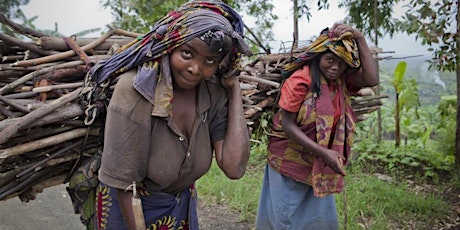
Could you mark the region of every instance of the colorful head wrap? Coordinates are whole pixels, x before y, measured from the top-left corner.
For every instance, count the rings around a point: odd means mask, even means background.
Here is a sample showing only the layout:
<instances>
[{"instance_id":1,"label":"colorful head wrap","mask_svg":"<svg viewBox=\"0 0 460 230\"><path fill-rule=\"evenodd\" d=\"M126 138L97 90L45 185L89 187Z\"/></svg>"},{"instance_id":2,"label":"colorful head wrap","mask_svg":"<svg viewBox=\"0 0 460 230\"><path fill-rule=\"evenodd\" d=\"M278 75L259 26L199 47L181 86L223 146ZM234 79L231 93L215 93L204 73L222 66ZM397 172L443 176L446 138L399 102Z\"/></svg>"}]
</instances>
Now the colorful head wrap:
<instances>
[{"instance_id":1,"label":"colorful head wrap","mask_svg":"<svg viewBox=\"0 0 460 230\"><path fill-rule=\"evenodd\" d=\"M159 67L165 65L159 63L160 57L167 55L177 47L197 37L201 37L213 49L221 52L225 55L223 59L224 64L221 63L217 74L222 75L237 75L240 68L239 63L241 54L251 55L249 48L242 38L244 25L240 15L227 5L220 1L194 1L185 4L175 11L171 11L164 17L156 23L151 31L144 35L142 39L127 49L119 53L114 55L108 60L97 64L88 72L87 79L101 85L110 77L139 66L137 76L134 83L134 88L152 103L154 103L155 91L155 80L158 74L160 74ZM233 45L231 50L226 49L224 40L225 36L230 37Z\"/></svg>"},{"instance_id":2,"label":"colorful head wrap","mask_svg":"<svg viewBox=\"0 0 460 230\"><path fill-rule=\"evenodd\" d=\"M309 61L319 54L328 50L329 50L341 58L352 68L358 68L360 65L359 53L358 48L356 42L353 38L353 34L351 32L347 32L339 36L330 32L328 28L327 28L322 31L317 39L307 47L306 51L303 53L292 62L286 65L285 68L286 71L291 74L296 70L302 67Z\"/></svg>"}]
</instances>

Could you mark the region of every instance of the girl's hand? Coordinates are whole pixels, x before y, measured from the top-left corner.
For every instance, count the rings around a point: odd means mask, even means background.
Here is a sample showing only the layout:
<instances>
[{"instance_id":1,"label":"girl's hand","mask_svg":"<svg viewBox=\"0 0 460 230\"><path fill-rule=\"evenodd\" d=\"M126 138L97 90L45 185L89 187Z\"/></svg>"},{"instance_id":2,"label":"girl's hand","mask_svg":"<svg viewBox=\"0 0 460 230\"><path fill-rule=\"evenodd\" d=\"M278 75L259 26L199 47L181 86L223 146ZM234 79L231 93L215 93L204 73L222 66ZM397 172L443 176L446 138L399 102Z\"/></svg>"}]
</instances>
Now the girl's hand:
<instances>
[{"instance_id":1,"label":"girl's hand","mask_svg":"<svg viewBox=\"0 0 460 230\"><path fill-rule=\"evenodd\" d=\"M355 39L359 39L364 38L364 36L361 32L354 28L348 25L340 23L335 23L330 30L333 33L338 35L339 36L346 32L350 32L353 34L353 38Z\"/></svg>"},{"instance_id":2,"label":"girl's hand","mask_svg":"<svg viewBox=\"0 0 460 230\"><path fill-rule=\"evenodd\" d=\"M324 153L322 158L325 163L332 169L337 173L342 175L344 176L347 174L346 173L343 167L344 160L343 156L336 151L330 149L326 149Z\"/></svg>"}]
</instances>

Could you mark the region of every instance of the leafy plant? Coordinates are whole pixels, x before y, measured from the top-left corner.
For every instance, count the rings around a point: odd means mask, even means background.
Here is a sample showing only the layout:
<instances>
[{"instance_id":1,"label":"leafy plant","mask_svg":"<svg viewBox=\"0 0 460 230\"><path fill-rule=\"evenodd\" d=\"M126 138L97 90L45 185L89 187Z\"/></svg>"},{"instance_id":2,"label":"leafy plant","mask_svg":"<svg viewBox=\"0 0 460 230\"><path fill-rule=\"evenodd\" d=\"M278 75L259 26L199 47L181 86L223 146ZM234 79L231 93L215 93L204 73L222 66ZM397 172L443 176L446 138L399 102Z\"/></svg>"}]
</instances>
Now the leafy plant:
<instances>
[{"instance_id":1,"label":"leafy plant","mask_svg":"<svg viewBox=\"0 0 460 230\"><path fill-rule=\"evenodd\" d=\"M414 107L415 107L415 115L418 116L417 112L418 104L419 106L417 87L417 83L415 80L411 79L404 81L404 75L406 70L407 62L399 62L395 69L392 82L391 82L393 87L395 91L395 120L395 145L396 147L400 146L400 131L401 117L401 113L405 108L405 112ZM406 120L406 123L410 121L411 120Z\"/></svg>"},{"instance_id":2,"label":"leafy plant","mask_svg":"<svg viewBox=\"0 0 460 230\"><path fill-rule=\"evenodd\" d=\"M273 112L264 112L260 117L256 126L255 130L253 130L251 137L251 155L254 156L250 158L250 164L256 164L254 165L260 164L265 162L267 147L269 139L269 135L271 127L271 121L273 116Z\"/></svg>"},{"instance_id":3,"label":"leafy plant","mask_svg":"<svg viewBox=\"0 0 460 230\"><path fill-rule=\"evenodd\" d=\"M454 165L454 156L447 156L441 153L434 148L429 148L419 145L417 141L409 141L407 145L401 146L397 148L388 141L384 141L378 145L370 140L365 140L354 144L353 151L360 153L355 161L358 164L369 166L367 169L372 172L373 171L397 175L410 176L416 178L418 177L426 180L435 181L439 181L439 174L444 175L450 175ZM430 146L435 146L435 143L430 143Z\"/></svg>"},{"instance_id":4,"label":"leafy plant","mask_svg":"<svg viewBox=\"0 0 460 230\"><path fill-rule=\"evenodd\" d=\"M455 136L451 134L455 133L456 122L455 117L457 112L455 107L457 99L455 95L445 96L441 97L441 101L438 106L438 114L440 119L437 123L437 130L436 134L434 138L439 144L436 146L438 151L447 155L454 155L455 151Z\"/></svg>"}]
</instances>

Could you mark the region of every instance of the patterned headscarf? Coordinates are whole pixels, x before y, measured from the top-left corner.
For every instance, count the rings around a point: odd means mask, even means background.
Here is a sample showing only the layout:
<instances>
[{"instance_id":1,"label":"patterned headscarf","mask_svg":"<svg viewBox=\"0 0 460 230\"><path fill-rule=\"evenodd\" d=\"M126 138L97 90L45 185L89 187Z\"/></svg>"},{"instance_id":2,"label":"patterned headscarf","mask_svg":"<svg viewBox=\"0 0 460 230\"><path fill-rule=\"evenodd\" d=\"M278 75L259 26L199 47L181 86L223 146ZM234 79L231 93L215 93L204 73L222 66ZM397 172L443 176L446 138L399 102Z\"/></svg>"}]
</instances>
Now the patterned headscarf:
<instances>
[{"instance_id":1,"label":"patterned headscarf","mask_svg":"<svg viewBox=\"0 0 460 230\"><path fill-rule=\"evenodd\" d=\"M168 55L177 47L195 38L199 37L209 45L212 50L223 53L223 58L216 73L217 76L237 76L241 69L239 63L242 54L248 55L252 54L242 37L244 25L240 15L222 1L214 1L192 1L183 5L176 10L170 12L153 26L152 30L146 34L136 43L123 51L112 56L106 61L98 63L88 72L86 82L94 82L99 86L108 84L105 80L139 66L133 85L135 89L151 103L168 100L168 98L154 98L158 96L158 91L162 91L162 97L172 97L172 92L163 92L172 90L171 77L169 71L169 60ZM225 48L225 38L230 38L232 42L231 50ZM158 90L158 79L162 80L162 89Z\"/></svg>"},{"instance_id":2,"label":"patterned headscarf","mask_svg":"<svg viewBox=\"0 0 460 230\"><path fill-rule=\"evenodd\" d=\"M292 62L285 66L285 70L289 73L288 75L292 74L296 70L300 68L319 54L325 51L329 50L341 58L347 63L349 67L353 68L357 68L361 65L359 57L359 53L358 48L356 42L353 38L353 34L351 32L347 32L339 36L333 33L329 32L328 27L322 31L317 39L307 47L306 51L303 53Z\"/></svg>"}]
</instances>

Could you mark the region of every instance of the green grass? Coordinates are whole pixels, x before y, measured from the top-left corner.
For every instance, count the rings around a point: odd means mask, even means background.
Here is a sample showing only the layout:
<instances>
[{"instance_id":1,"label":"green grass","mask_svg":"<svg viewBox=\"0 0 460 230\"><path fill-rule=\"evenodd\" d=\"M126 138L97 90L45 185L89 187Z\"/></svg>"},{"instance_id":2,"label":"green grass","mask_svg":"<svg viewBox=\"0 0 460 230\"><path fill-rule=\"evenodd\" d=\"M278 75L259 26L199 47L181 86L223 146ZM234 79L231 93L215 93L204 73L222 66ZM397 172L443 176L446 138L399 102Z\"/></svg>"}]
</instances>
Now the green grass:
<instances>
[{"instance_id":1,"label":"green grass","mask_svg":"<svg viewBox=\"0 0 460 230\"><path fill-rule=\"evenodd\" d=\"M418 193L406 184L383 181L375 176L356 172L348 175L345 179L346 186L345 193L338 194L336 197L336 202L341 224L343 227L345 212L344 204L346 201L347 219L347 229L373 229L377 230L382 229L426 229L430 226L434 226L436 220L446 217L449 209L448 205L439 195Z\"/></svg>"},{"instance_id":2,"label":"green grass","mask_svg":"<svg viewBox=\"0 0 460 230\"><path fill-rule=\"evenodd\" d=\"M362 173L359 167L354 165L346 177L345 200L343 192L336 197L339 222L343 229L346 214L347 230L371 229L375 230L386 229L429 229L440 219L444 218L452 212L447 204L440 195L429 193L419 193L411 188L408 183L383 181L372 175ZM214 162L208 174L196 181L200 202L204 201L223 204L240 213L240 220L253 223L256 215L263 173L263 161L259 161L260 155L254 154L259 164L254 164L253 158L245 176L239 180L229 180ZM346 213L344 207L346 202Z\"/></svg>"},{"instance_id":3,"label":"green grass","mask_svg":"<svg viewBox=\"0 0 460 230\"><path fill-rule=\"evenodd\" d=\"M213 202L217 204L221 204L223 203L227 205L232 209L240 213L240 220L252 222L254 220L257 210L258 202L263 174L263 167L249 167L244 177L238 180L231 180L227 178L214 161L209 172L203 177L198 180L196 184L199 198L199 202Z\"/></svg>"}]
</instances>

